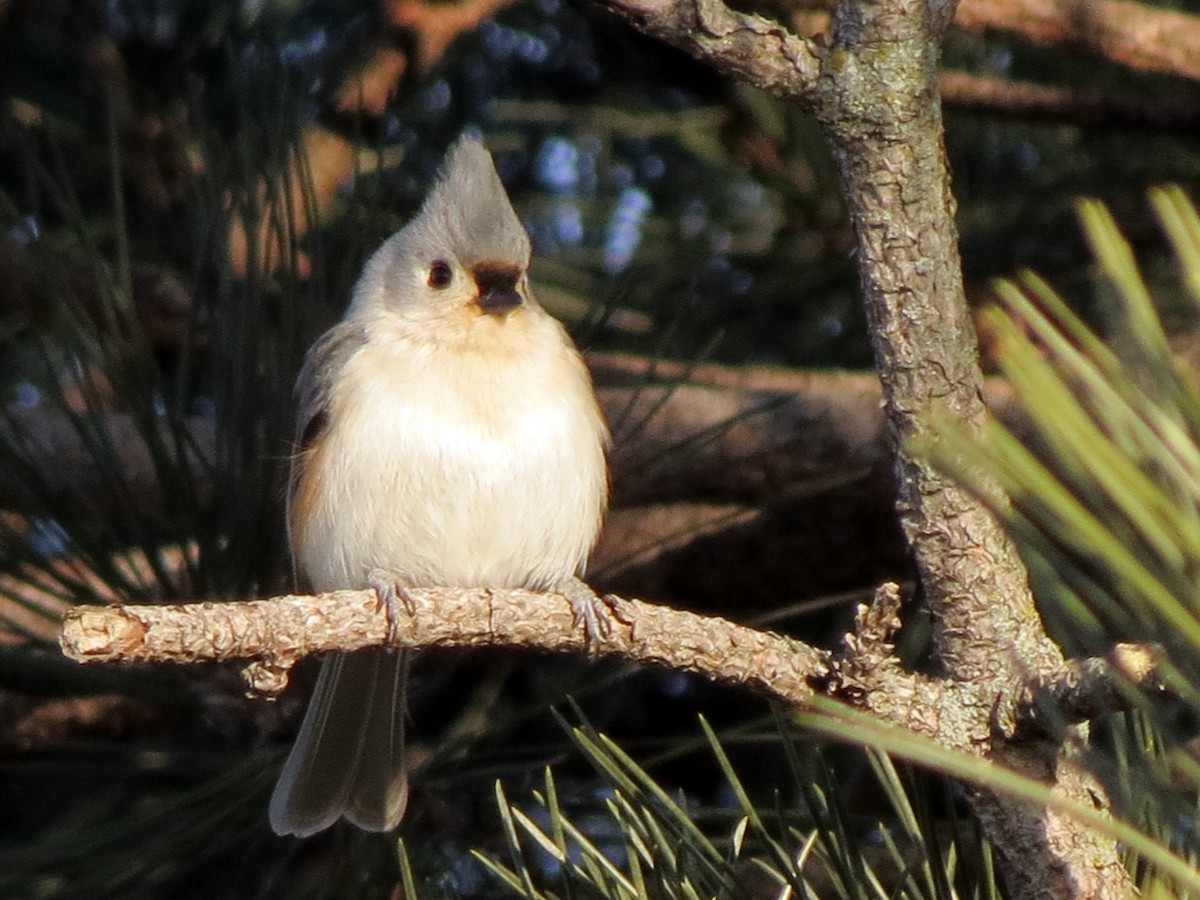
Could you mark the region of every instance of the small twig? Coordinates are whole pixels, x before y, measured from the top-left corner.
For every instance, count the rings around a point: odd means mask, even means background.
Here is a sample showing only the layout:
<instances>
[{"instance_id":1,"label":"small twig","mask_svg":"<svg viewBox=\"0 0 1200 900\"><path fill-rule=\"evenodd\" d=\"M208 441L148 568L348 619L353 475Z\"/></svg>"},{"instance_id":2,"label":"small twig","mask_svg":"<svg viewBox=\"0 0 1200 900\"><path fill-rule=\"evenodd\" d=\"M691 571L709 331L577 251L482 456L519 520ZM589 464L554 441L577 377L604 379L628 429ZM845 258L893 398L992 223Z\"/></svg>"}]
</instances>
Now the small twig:
<instances>
[{"instance_id":1,"label":"small twig","mask_svg":"<svg viewBox=\"0 0 1200 900\"><path fill-rule=\"evenodd\" d=\"M870 604L859 604L856 609L854 629L842 636L842 650L830 666L835 680L830 687L834 693L856 702L866 695L882 676L903 677L899 661L894 654L893 634L900 629L901 590L898 584L888 581L877 588Z\"/></svg>"},{"instance_id":2,"label":"small twig","mask_svg":"<svg viewBox=\"0 0 1200 900\"><path fill-rule=\"evenodd\" d=\"M846 635L844 642L847 653L862 657L868 654L881 663L890 660L894 661L893 651L894 647L893 637L901 626L900 612L902 598L900 586L892 581L879 586L869 604L860 604L856 609L854 633Z\"/></svg>"},{"instance_id":3,"label":"small twig","mask_svg":"<svg viewBox=\"0 0 1200 900\"><path fill-rule=\"evenodd\" d=\"M778 96L809 102L820 73L820 47L812 40L797 35L781 24L758 15L739 12L716 0L598 0L601 4L631 22L637 29L682 49L729 75L757 86Z\"/></svg>"},{"instance_id":4,"label":"small twig","mask_svg":"<svg viewBox=\"0 0 1200 900\"><path fill-rule=\"evenodd\" d=\"M899 584L888 582L877 587L870 604L860 604L856 609L854 629L843 636L841 651L829 661L829 677L821 686L823 692L855 707L870 711L879 718L917 733L943 740L947 737L942 731L942 720L946 717L955 718L953 711L963 698L949 683L906 671L894 652L893 637L901 626L900 611L903 596Z\"/></svg>"},{"instance_id":5,"label":"small twig","mask_svg":"<svg viewBox=\"0 0 1200 900\"><path fill-rule=\"evenodd\" d=\"M1105 716L1115 710L1131 708L1131 693L1157 694L1166 690L1159 676L1159 650L1156 646L1124 643L1115 646L1106 656L1067 660L1059 671L1049 678L1029 685L1022 703L1018 727L1036 733L1048 733L1066 726Z\"/></svg>"},{"instance_id":6,"label":"small twig","mask_svg":"<svg viewBox=\"0 0 1200 900\"><path fill-rule=\"evenodd\" d=\"M590 652L702 675L714 680L742 685L794 705L805 703L815 694L810 682L827 676L827 654L802 642L716 618L619 597L605 598L613 611L614 627L590 646L563 597L523 590L452 589L410 589L417 608L395 623L396 647L512 646L551 652ZM288 669L307 654L332 651L350 651L386 644L389 622L373 591L363 590L311 595L288 595L259 601L220 603L205 602L171 606L77 607L64 618L61 645L67 656L83 663L128 663L251 660L246 677L255 691L272 695L286 687Z\"/></svg>"}]
</instances>

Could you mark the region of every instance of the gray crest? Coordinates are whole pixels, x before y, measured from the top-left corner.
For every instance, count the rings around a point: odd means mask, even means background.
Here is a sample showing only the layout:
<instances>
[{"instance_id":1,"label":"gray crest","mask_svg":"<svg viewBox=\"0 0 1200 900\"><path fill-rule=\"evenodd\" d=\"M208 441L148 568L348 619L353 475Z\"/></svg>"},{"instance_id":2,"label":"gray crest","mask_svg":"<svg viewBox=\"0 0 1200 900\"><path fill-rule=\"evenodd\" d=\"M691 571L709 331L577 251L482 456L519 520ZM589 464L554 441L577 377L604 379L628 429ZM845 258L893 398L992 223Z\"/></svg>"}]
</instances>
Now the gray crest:
<instances>
[{"instance_id":1,"label":"gray crest","mask_svg":"<svg viewBox=\"0 0 1200 900\"><path fill-rule=\"evenodd\" d=\"M525 268L528 264L531 251L529 238L512 205L495 169L491 155L476 137L464 135L450 149L443 164L439 178L410 228L419 243L448 250L467 266L485 260L509 263Z\"/></svg>"}]
</instances>

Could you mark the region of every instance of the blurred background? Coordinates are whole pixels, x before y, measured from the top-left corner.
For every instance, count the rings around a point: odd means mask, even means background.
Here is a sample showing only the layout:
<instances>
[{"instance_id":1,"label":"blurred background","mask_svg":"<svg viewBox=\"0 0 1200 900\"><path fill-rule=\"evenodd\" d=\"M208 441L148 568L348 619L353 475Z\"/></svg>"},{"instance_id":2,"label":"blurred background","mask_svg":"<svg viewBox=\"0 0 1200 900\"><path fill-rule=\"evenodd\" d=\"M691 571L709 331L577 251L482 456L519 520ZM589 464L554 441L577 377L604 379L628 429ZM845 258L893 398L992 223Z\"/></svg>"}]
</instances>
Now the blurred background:
<instances>
[{"instance_id":1,"label":"blurred background","mask_svg":"<svg viewBox=\"0 0 1200 900\"><path fill-rule=\"evenodd\" d=\"M0 9L0 893L13 897L484 897L518 894L471 851L503 858L510 840L492 788L499 778L510 802L552 823L564 808L618 866L630 852L604 812L613 797L612 754L580 738L591 726L612 735L704 834L727 834L742 812L730 779L696 721L703 711L749 793L795 828L830 828L850 844L821 896L848 896L836 878L887 846L878 823L897 795L918 795L927 837L956 822L958 801L944 784L839 750L831 756L759 699L670 673L505 653L428 654L418 672L412 729L415 790L400 855L394 839L338 828L308 843L274 838L265 824L266 796L302 713L304 681L277 704L246 698L234 668L103 670L70 666L56 652L56 624L67 604L262 598L291 586L281 505L293 419L291 387L305 349L340 316L363 261L417 209L448 144L465 129L481 134L535 243L534 291L584 347L616 436L613 512L589 577L597 588L715 613L831 644L881 579L912 580L894 516L870 353L836 170L814 121L797 108L723 78L582 0L379 0L375 1L5 0ZM946 127L969 295L976 304L993 298L991 279L1035 268L1101 333L1121 336L1072 206L1079 194L1103 199L1136 250L1177 352L1190 357L1195 313L1145 196L1148 186L1200 177L1200 74L1167 61L1147 66L1067 29L1037 31L1009 5L976 0L945 44ZM964 896L988 883L986 854L969 824L942 841L961 850ZM813 35L825 27L824 12L756 0L742 5ZM750 868L730 863L712 896L775 896ZM902 652L919 662L927 629L914 610ZM528 877L559 878L563 861L530 855ZM533 803L553 765L559 812ZM1129 4L1133 12L1200 11L1182 3ZM903 871L911 833L883 868ZM1200 40L1200 23L1158 39ZM984 365L997 362L984 328ZM681 896L661 886L638 896Z\"/></svg>"}]
</instances>

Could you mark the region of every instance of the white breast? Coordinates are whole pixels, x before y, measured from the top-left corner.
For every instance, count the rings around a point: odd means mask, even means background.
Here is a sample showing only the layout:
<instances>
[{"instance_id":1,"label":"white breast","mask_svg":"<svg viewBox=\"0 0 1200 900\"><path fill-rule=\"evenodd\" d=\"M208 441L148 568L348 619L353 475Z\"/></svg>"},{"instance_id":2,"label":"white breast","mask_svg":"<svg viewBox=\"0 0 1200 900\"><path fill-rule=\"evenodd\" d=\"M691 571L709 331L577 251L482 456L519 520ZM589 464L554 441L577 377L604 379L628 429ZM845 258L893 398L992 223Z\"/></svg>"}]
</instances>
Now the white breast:
<instances>
[{"instance_id":1,"label":"white breast","mask_svg":"<svg viewBox=\"0 0 1200 900\"><path fill-rule=\"evenodd\" d=\"M296 551L298 564L318 590L364 586L371 569L383 568L411 586L545 587L579 571L595 540L606 503L605 430L584 365L558 325L535 308L503 322L485 324L503 341L450 345L408 340L401 331L370 343L352 357L335 383L326 435L310 476L317 478L310 516Z\"/></svg>"}]
</instances>

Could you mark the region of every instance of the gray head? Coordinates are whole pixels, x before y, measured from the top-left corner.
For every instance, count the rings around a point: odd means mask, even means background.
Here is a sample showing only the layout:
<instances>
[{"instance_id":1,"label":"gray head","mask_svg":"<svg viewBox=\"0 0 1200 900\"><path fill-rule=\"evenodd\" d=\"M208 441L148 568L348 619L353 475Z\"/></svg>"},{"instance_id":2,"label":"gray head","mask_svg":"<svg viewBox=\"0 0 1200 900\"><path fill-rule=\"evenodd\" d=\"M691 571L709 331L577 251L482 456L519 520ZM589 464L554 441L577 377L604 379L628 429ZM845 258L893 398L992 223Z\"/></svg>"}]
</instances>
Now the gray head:
<instances>
[{"instance_id":1,"label":"gray head","mask_svg":"<svg viewBox=\"0 0 1200 900\"><path fill-rule=\"evenodd\" d=\"M468 299L487 312L507 312L529 299L525 285L531 250L529 238L514 210L487 150L475 137L463 136L449 150L437 180L415 218L382 246L369 263L355 293L354 308L385 306L398 309L422 306L431 310Z\"/></svg>"},{"instance_id":2,"label":"gray head","mask_svg":"<svg viewBox=\"0 0 1200 900\"><path fill-rule=\"evenodd\" d=\"M512 206L505 189L497 174L490 154L476 138L464 135L450 149L443 164L439 178L413 223L434 238L445 241L464 264L487 260L527 267L530 255L529 238Z\"/></svg>"}]
</instances>

